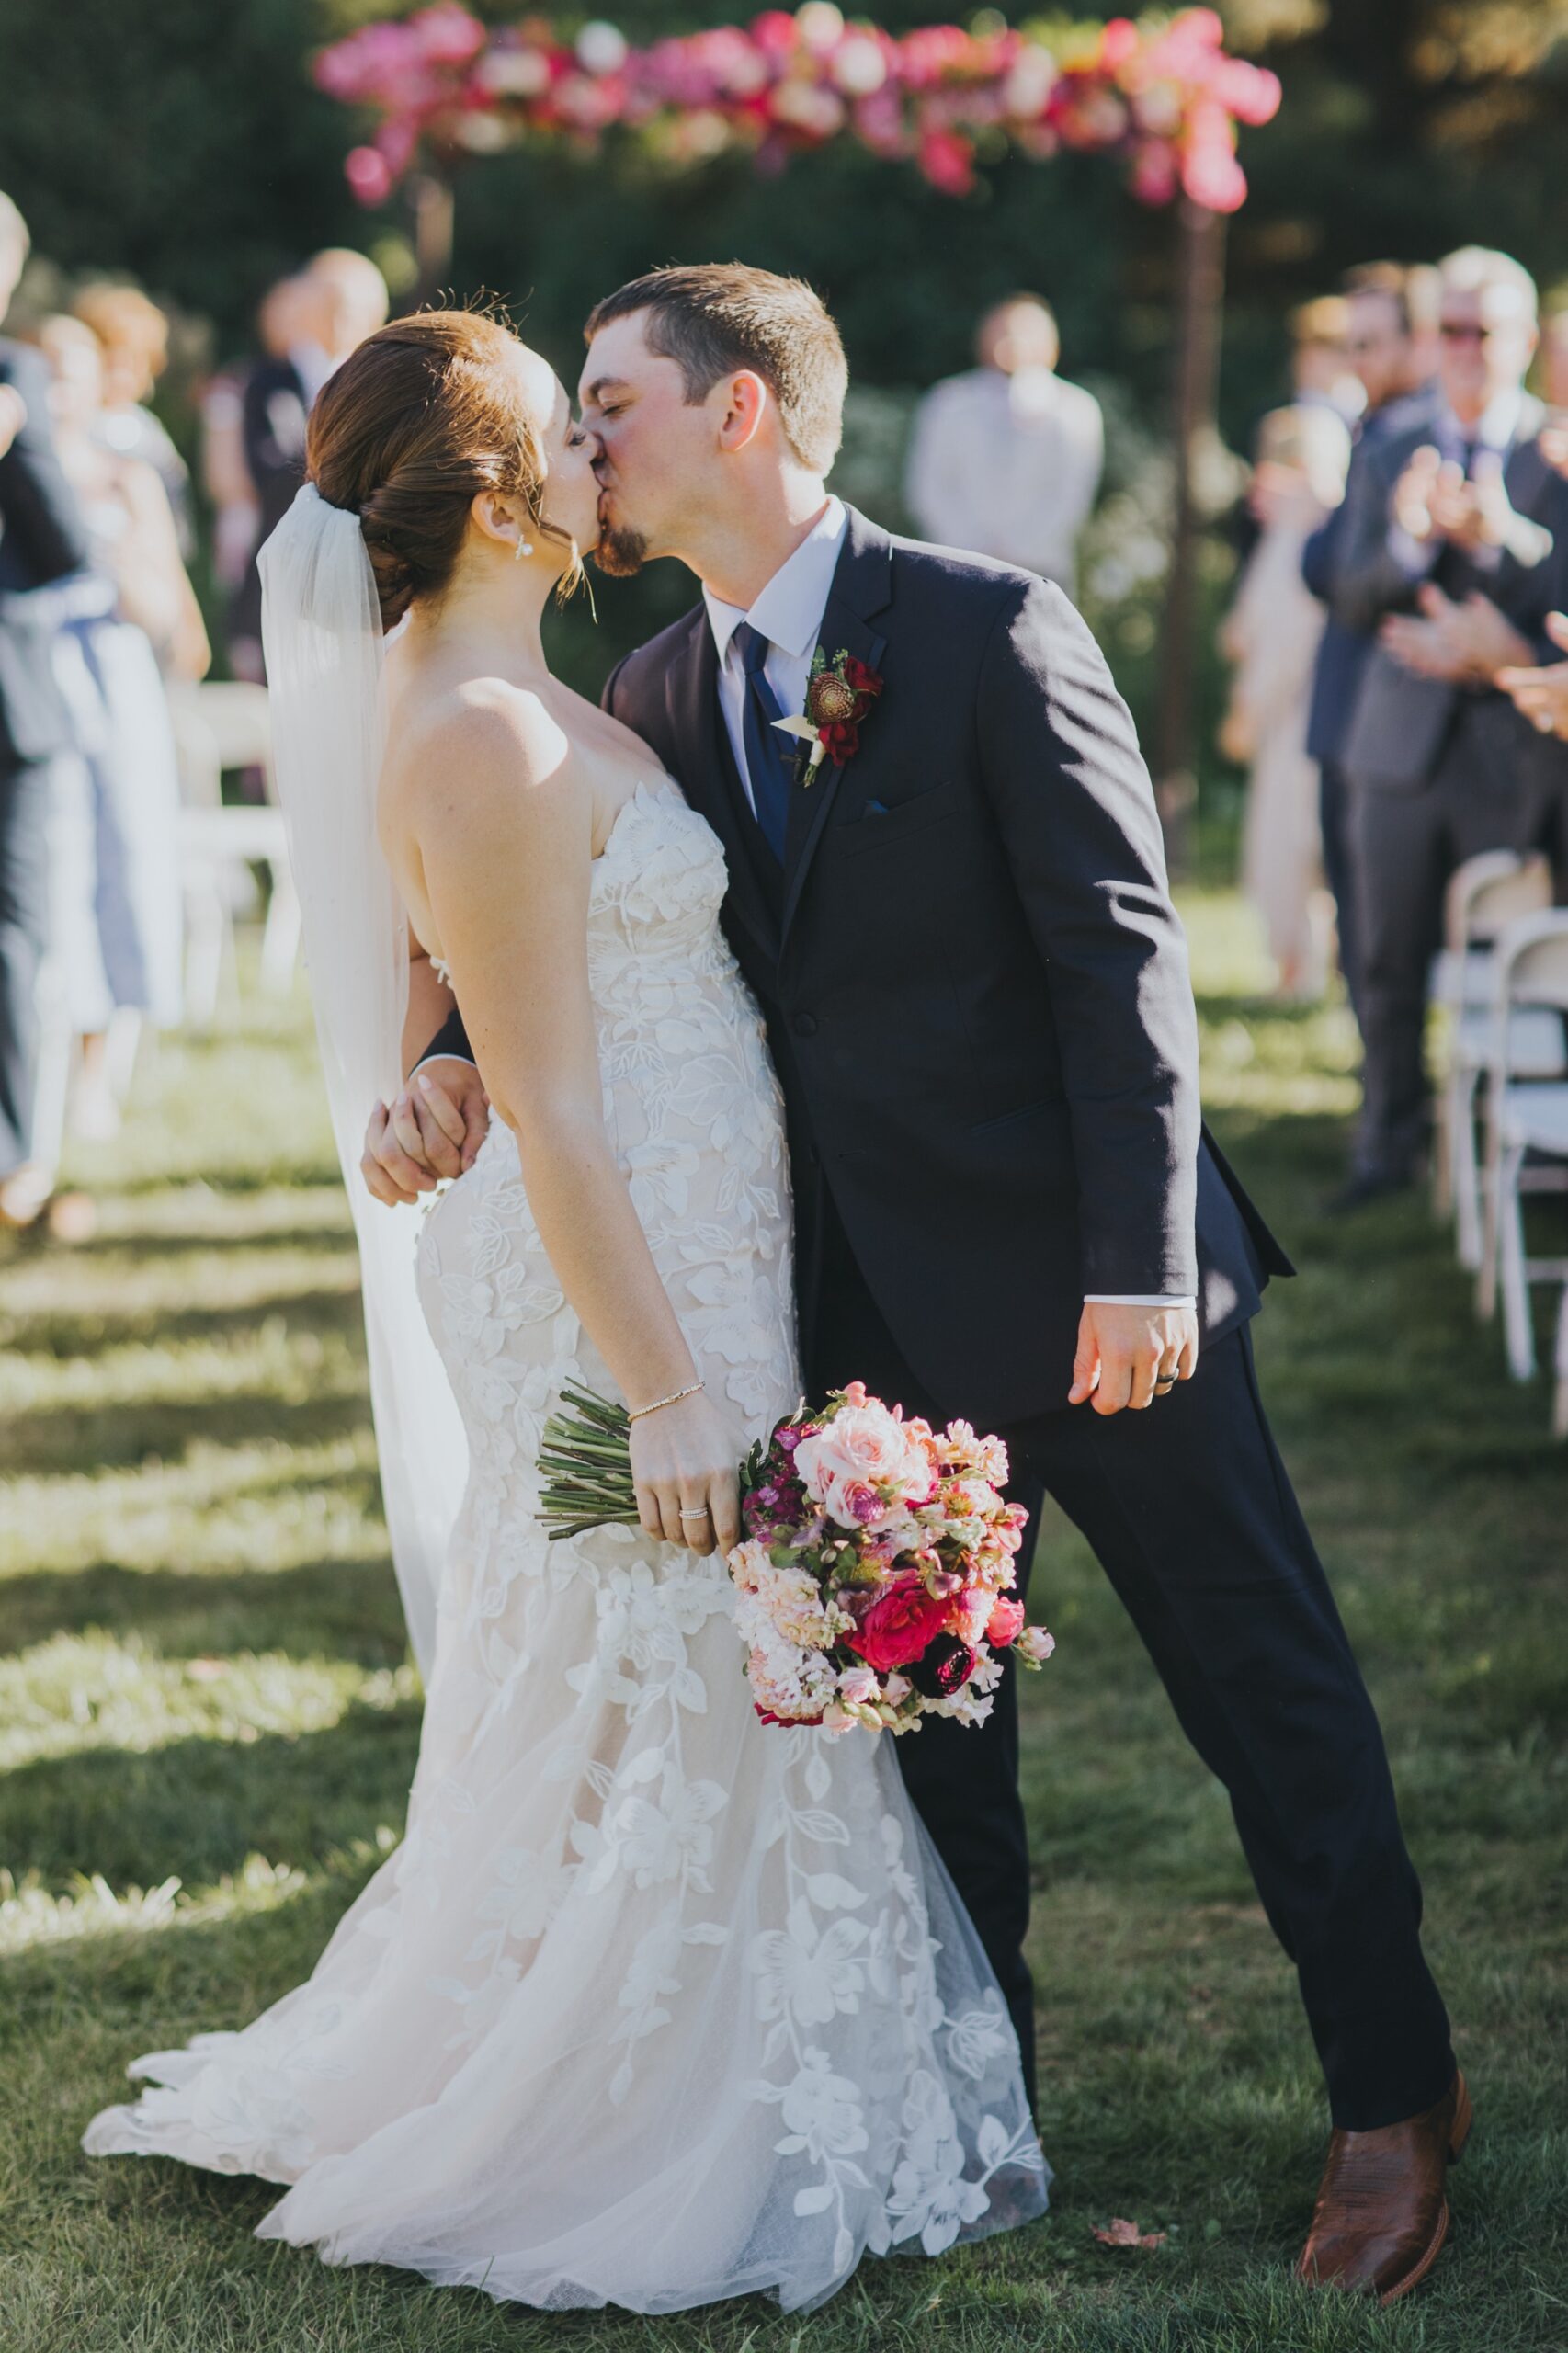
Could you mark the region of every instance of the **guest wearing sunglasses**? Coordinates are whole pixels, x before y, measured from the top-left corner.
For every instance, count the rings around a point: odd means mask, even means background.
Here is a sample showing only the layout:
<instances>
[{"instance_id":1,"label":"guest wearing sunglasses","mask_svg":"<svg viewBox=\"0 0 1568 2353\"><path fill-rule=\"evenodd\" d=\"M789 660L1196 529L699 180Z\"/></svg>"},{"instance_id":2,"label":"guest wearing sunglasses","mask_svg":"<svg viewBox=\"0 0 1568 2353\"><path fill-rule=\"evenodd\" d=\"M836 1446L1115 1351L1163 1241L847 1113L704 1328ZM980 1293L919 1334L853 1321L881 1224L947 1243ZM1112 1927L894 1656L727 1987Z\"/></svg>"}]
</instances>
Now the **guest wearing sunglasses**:
<instances>
[{"instance_id":1,"label":"guest wearing sunglasses","mask_svg":"<svg viewBox=\"0 0 1568 2353\"><path fill-rule=\"evenodd\" d=\"M1388 262L1366 264L1346 275L1344 297L1347 314L1346 353L1365 393L1344 500L1305 540L1301 567L1307 589L1324 606L1332 606L1334 584L1345 555L1346 521L1356 510L1355 487L1372 453L1395 436L1428 426L1439 397L1432 380L1436 364L1438 286L1435 268ZM1350 795L1342 754L1375 632L1348 625L1330 610L1319 642L1308 714L1305 753L1317 765L1323 872L1335 907L1339 967L1357 1018L1360 1011L1358 938L1350 838Z\"/></svg>"}]
</instances>

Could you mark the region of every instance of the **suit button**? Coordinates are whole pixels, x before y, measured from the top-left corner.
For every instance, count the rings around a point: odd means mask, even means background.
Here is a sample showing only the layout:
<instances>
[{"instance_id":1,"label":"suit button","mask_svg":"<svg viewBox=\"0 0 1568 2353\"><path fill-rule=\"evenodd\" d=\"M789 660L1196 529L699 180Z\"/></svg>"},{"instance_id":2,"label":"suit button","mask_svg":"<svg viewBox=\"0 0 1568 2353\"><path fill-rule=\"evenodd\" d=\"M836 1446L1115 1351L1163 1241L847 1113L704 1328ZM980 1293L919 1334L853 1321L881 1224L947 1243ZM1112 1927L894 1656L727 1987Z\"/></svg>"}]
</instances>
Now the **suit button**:
<instances>
[{"instance_id":1,"label":"suit button","mask_svg":"<svg viewBox=\"0 0 1568 2353\"><path fill-rule=\"evenodd\" d=\"M818 1025L816 1018L809 1013L801 1012L793 1015L791 1026L795 1036L805 1039L812 1037L817 1034Z\"/></svg>"}]
</instances>

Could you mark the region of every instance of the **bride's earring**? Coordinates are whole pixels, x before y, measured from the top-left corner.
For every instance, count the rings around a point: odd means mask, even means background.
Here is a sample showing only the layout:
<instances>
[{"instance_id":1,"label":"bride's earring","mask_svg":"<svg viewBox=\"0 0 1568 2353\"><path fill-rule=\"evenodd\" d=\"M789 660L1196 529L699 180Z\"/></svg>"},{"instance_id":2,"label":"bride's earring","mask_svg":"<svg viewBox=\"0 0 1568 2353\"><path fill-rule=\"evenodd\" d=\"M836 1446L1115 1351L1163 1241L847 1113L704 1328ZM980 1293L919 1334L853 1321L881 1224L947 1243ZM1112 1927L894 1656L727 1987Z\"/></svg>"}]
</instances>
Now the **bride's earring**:
<instances>
[{"instance_id":1,"label":"bride's earring","mask_svg":"<svg viewBox=\"0 0 1568 2353\"><path fill-rule=\"evenodd\" d=\"M534 543L525 540L520 532L514 548L514 562L521 562L526 557L531 556L535 551Z\"/></svg>"}]
</instances>

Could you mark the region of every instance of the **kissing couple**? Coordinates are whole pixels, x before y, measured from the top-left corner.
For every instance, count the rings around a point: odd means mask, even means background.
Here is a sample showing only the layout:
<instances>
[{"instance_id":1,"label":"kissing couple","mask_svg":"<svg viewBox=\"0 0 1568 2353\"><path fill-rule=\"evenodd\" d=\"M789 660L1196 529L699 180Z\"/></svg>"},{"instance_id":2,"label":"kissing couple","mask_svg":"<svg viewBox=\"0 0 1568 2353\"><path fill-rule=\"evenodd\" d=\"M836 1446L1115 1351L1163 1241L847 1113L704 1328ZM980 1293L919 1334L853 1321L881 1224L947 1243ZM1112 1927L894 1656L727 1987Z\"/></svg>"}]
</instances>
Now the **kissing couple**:
<instances>
[{"instance_id":1,"label":"kissing couple","mask_svg":"<svg viewBox=\"0 0 1568 2353\"><path fill-rule=\"evenodd\" d=\"M589 318L578 413L547 363L486 316L428 312L374 334L330 378L311 416L307 483L263 556L275 726L335 1131L356 1202L388 1519L428 1692L406 1836L343 1918L312 1977L249 2026L135 2062L150 2089L90 2125L89 2152L156 2154L287 2185L259 2234L531 2304L670 2312L754 2290L802 2309L835 2293L868 2251L938 2252L1040 2214L1049 2177L1036 2135L1028 1855L1011 1669L982 1724L932 1718L900 1741L758 1723L741 1669L723 1555L740 1535L735 1464L795 1404L859 1381L908 1413L997 1430L1031 1514L1048 1491L1085 1534L1133 1619L1193 1746L1225 1785L1262 1903L1298 1974L1335 2125L1302 2276L1392 2299L1429 2270L1449 2226L1444 2177L1470 2126L1377 1721L1263 1413L1248 1326L1284 1256L1200 1125L1195 1012L1147 770L1099 650L1060 589L1001 564L890 537L828 493L847 379L835 324L808 287L742 266L660 269L611 295ZM702 584L692 612L619 664L596 709L550 675L540 621L589 553L611 574L673 555ZM639 1521L551 1542L540 1520L541 1438L564 1388L588 1386L629 1409ZM403 1205L451 1177L412 1237Z\"/></svg>"}]
</instances>

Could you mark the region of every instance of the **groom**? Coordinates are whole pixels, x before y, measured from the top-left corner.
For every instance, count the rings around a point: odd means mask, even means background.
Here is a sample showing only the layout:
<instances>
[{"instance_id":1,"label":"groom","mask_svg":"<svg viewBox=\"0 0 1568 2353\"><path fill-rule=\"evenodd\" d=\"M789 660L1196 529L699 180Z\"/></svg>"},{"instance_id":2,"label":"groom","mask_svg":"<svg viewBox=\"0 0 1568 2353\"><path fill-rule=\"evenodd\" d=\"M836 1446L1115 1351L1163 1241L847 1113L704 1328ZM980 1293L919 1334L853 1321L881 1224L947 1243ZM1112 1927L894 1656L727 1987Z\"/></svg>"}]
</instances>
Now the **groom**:
<instances>
[{"instance_id":1,"label":"groom","mask_svg":"<svg viewBox=\"0 0 1568 2353\"><path fill-rule=\"evenodd\" d=\"M614 293L590 317L580 398L602 488L599 565L613 574L676 555L702 581L702 602L615 670L605 705L649 743L725 845L728 939L763 1009L786 1100L798 1224L798 1298L804 1376L812 1395L857 1378L908 1410L1000 1429L1014 1453L1014 1491L1034 1509L1047 1489L1085 1533L1136 1624L1194 1747L1224 1783L1267 1915L1296 1966L1336 2127L1302 2273L1390 2298L1424 2277L1446 2232L1445 2170L1469 2123L1444 2008L1419 1947L1420 1890L1403 1842L1379 1725L1263 1413L1247 1329L1268 1277L1290 1267L1199 1123L1195 1010L1150 787L1131 722L1091 635L1059 588L981 559L892 539L827 494L847 376L836 327L807 287L733 265L659 270ZM1032 2062L1028 1848L1018 1790L1016 1696L1009 1680L983 1730L935 1721L896 1748L913 1798L967 1904ZM404 1198L460 1165L435 1112L473 1149L486 1113L455 1015L420 1068L426 1088L372 1121L365 1174L383 1199ZM849 723L814 770L777 722L806 711Z\"/></svg>"}]
</instances>

